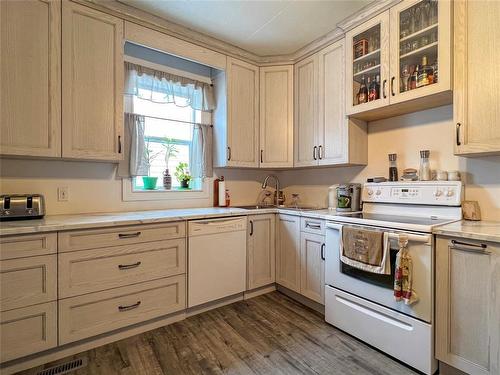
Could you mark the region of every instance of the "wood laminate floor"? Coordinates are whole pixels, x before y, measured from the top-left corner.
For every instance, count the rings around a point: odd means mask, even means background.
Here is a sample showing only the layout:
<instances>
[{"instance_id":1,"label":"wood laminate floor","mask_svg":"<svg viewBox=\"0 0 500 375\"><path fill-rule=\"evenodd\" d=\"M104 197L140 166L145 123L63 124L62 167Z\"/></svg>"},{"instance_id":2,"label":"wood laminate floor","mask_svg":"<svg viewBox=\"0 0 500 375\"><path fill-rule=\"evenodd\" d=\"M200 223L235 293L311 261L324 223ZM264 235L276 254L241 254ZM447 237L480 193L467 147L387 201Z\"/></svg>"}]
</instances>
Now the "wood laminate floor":
<instances>
[{"instance_id":1,"label":"wood laminate floor","mask_svg":"<svg viewBox=\"0 0 500 375\"><path fill-rule=\"evenodd\" d=\"M191 317L183 321L91 350L79 355L88 357L88 366L73 373L75 375L141 375L224 374L341 374L379 375L416 374L412 370L346 334L325 323L323 316L309 309L278 292L274 292L248 300L235 303ZM23 375L34 374L38 370L63 362L63 360L23 372Z\"/></svg>"}]
</instances>

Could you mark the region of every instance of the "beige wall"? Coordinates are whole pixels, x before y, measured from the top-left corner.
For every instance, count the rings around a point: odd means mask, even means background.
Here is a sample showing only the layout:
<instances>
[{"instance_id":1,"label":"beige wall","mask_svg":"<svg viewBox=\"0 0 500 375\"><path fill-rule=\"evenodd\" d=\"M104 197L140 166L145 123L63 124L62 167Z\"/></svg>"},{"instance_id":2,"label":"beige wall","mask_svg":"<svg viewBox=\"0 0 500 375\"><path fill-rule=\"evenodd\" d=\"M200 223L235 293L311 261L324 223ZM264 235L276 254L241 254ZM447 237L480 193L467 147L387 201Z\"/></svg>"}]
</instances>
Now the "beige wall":
<instances>
[{"instance_id":1,"label":"beige wall","mask_svg":"<svg viewBox=\"0 0 500 375\"><path fill-rule=\"evenodd\" d=\"M453 141L452 106L439 108L370 123L368 140L369 166L363 167L326 168L283 171L277 172L288 196L296 192L300 194L302 203L326 206L328 185L349 181L364 182L369 176L386 176L388 167L387 153L397 152L399 170L409 167L419 168L419 149L431 149L431 165L432 169L459 170L463 173L466 184L466 199L478 200L485 219L500 220L500 156L476 158L462 158L453 156ZM115 179L115 166L108 163L74 162L47 160L20 160L0 159L0 193L40 193L45 194L48 214L104 212L187 207L211 207L212 199L122 202L122 185L120 180ZM220 169L215 172L224 175L228 181L227 185L231 193L232 204L255 204L263 178L270 171L254 170L226 170ZM58 186L68 186L70 198L68 202L57 202L57 190Z\"/></svg>"},{"instance_id":2,"label":"beige wall","mask_svg":"<svg viewBox=\"0 0 500 375\"><path fill-rule=\"evenodd\" d=\"M465 195L466 199L479 201L484 219L495 220L500 220L500 156L475 158L469 158L457 157L453 155L453 144L454 138L452 116L452 105L369 123L368 148L368 166L364 167L328 168L279 172L288 198L293 193L299 193L303 203L323 206L327 206L327 194L329 185L344 182L365 182L367 177L388 176L388 153L394 152L398 154L398 167L400 174L404 168L412 167L418 169L419 163L419 150L427 149L431 151L431 169L457 170L461 171L466 185Z\"/></svg>"}]
</instances>

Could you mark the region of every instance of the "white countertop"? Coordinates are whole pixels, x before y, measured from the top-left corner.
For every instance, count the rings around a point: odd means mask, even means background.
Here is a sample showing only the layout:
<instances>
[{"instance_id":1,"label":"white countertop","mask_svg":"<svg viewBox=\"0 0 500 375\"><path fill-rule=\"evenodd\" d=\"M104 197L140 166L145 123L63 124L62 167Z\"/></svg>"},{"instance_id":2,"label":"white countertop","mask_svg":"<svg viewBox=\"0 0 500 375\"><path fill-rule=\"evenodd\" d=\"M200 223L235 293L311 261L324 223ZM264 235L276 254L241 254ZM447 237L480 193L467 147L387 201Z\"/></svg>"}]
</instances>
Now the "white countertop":
<instances>
[{"instance_id":1,"label":"white countertop","mask_svg":"<svg viewBox=\"0 0 500 375\"><path fill-rule=\"evenodd\" d=\"M466 238L487 241L500 242L500 221L467 221L463 220L461 221L455 222L441 226L435 228L433 232L436 234Z\"/></svg>"},{"instance_id":2,"label":"white countertop","mask_svg":"<svg viewBox=\"0 0 500 375\"><path fill-rule=\"evenodd\" d=\"M93 214L49 215L42 219L34 220L4 221L0 223L0 236L44 232L62 231L69 230L108 227L124 225L132 225L187 220L259 214L274 213L278 212L298 216L302 216L325 219L329 216L329 210L316 210L312 211L308 210L300 211L283 208L275 208L252 210L254 209L224 208L211 207L207 208L196 208L140 211L132 212L99 213Z\"/></svg>"}]
</instances>

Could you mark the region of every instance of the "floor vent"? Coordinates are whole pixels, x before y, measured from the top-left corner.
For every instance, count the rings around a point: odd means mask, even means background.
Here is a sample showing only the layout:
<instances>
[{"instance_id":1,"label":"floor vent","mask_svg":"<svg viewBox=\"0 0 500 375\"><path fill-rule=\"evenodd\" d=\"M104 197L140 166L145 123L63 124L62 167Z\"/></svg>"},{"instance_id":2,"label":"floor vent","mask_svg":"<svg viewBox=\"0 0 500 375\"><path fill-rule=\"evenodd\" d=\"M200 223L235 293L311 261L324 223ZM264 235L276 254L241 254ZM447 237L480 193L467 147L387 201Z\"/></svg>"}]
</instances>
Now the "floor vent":
<instances>
[{"instance_id":1,"label":"floor vent","mask_svg":"<svg viewBox=\"0 0 500 375\"><path fill-rule=\"evenodd\" d=\"M87 359L88 358L84 357L67 362L59 365L48 368L38 372L36 375L60 375L65 374L87 366Z\"/></svg>"}]
</instances>

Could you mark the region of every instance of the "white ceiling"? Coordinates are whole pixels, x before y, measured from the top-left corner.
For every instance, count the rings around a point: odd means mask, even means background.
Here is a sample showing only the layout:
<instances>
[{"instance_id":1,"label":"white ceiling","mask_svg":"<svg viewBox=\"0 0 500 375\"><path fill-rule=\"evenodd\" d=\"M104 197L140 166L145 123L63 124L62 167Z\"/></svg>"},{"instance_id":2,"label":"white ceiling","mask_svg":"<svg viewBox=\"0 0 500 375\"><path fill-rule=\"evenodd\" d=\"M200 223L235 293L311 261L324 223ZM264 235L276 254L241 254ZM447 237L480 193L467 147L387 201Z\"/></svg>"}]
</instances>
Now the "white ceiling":
<instances>
[{"instance_id":1,"label":"white ceiling","mask_svg":"<svg viewBox=\"0 0 500 375\"><path fill-rule=\"evenodd\" d=\"M319 37L324 35L335 28L337 23L374 0L284 0L280 1L272 0L265 1L259 0L155 0L119 0L122 2L197 31L204 33L254 53L261 56L285 54L292 53Z\"/></svg>"}]
</instances>

